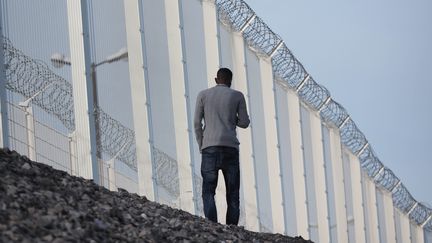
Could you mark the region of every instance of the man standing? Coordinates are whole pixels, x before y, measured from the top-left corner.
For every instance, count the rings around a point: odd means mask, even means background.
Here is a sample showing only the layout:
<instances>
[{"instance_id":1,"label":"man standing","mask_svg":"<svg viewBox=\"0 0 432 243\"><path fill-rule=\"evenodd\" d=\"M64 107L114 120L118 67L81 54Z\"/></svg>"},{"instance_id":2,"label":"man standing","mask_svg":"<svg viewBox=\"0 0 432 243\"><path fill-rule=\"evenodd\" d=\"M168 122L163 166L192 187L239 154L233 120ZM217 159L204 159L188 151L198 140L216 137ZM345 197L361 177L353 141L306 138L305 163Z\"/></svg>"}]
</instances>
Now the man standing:
<instances>
[{"instance_id":1,"label":"man standing","mask_svg":"<svg viewBox=\"0 0 432 243\"><path fill-rule=\"evenodd\" d=\"M238 225L240 211L239 204L240 175L239 162L239 142L236 136L236 126L243 128L247 128L250 122L243 93L230 88L232 80L232 72L227 68L222 68L217 71L216 86L202 91L198 94L194 120L194 125L197 141L202 155L201 172L203 180L202 195L205 217L217 223L217 212L214 197L218 179L218 171L222 170L225 181L227 207L226 224ZM202 122L204 119L204 126Z\"/></svg>"}]
</instances>

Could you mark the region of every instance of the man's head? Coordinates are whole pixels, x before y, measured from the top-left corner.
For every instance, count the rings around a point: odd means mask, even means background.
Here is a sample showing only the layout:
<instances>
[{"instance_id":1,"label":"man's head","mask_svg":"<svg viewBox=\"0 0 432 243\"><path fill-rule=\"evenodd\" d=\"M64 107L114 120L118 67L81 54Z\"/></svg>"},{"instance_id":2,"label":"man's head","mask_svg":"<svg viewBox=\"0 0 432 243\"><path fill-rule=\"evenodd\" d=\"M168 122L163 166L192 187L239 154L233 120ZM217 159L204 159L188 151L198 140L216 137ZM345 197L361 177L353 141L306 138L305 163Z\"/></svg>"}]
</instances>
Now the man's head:
<instances>
[{"instance_id":1,"label":"man's head","mask_svg":"<svg viewBox=\"0 0 432 243\"><path fill-rule=\"evenodd\" d=\"M215 79L216 83L219 84L224 84L230 87L232 82L232 77L233 75L230 69L226 68L220 68L217 73L217 77Z\"/></svg>"}]
</instances>

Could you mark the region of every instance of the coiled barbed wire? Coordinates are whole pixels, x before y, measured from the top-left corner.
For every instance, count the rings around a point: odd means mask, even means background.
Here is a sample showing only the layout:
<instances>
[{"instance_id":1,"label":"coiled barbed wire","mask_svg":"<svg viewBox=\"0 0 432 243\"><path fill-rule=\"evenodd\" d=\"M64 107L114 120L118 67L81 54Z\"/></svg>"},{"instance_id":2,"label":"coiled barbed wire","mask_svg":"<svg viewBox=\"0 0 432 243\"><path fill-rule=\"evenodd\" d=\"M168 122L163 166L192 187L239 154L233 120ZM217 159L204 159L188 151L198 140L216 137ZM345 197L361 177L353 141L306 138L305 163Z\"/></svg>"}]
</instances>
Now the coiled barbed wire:
<instances>
[{"instance_id":1,"label":"coiled barbed wire","mask_svg":"<svg viewBox=\"0 0 432 243\"><path fill-rule=\"evenodd\" d=\"M415 206L416 202L415 200L409 192L404 185L401 184L395 188L392 194L393 200L393 202L400 210L406 214Z\"/></svg>"},{"instance_id":2,"label":"coiled barbed wire","mask_svg":"<svg viewBox=\"0 0 432 243\"><path fill-rule=\"evenodd\" d=\"M240 31L255 14L249 6L243 1L220 0L215 2L218 10L218 16L220 21L230 27L235 31Z\"/></svg>"},{"instance_id":3,"label":"coiled barbed wire","mask_svg":"<svg viewBox=\"0 0 432 243\"><path fill-rule=\"evenodd\" d=\"M153 148L154 158L155 161L156 183L162 186L172 195L176 198L178 198L180 194L179 185L178 169L178 165L177 161L162 151L156 148Z\"/></svg>"},{"instance_id":4,"label":"coiled barbed wire","mask_svg":"<svg viewBox=\"0 0 432 243\"><path fill-rule=\"evenodd\" d=\"M5 59L6 88L12 91L20 94L27 98L32 99L33 103L40 107L48 113L58 118L69 131L75 130L75 124L73 94L73 87L67 80L56 74L42 61L33 59L14 47L11 41L7 38L3 36L3 47ZM135 171L137 171L135 139L134 131L124 126L99 108L97 106L94 110L96 117L96 121L99 125L98 136L98 150L106 153L113 157L115 156Z\"/></svg>"},{"instance_id":5,"label":"coiled barbed wire","mask_svg":"<svg viewBox=\"0 0 432 243\"><path fill-rule=\"evenodd\" d=\"M394 174L391 170L385 167L384 167L381 173L377 174L375 178L374 179L375 183L379 184L382 187L386 189L391 192L400 181Z\"/></svg>"},{"instance_id":6,"label":"coiled barbed wire","mask_svg":"<svg viewBox=\"0 0 432 243\"><path fill-rule=\"evenodd\" d=\"M424 205L420 203L412 210L412 211L409 216L410 216L410 219L414 221L418 224L421 224L425 222L432 214L432 210Z\"/></svg>"},{"instance_id":7,"label":"coiled barbed wire","mask_svg":"<svg viewBox=\"0 0 432 243\"><path fill-rule=\"evenodd\" d=\"M373 151L366 138L354 122L350 119L348 114L344 107L332 100L328 100L330 93L322 86L318 84L310 77L302 87L298 90L299 86L308 75L302 65L294 56L281 40L255 13L243 0L214 0L218 10L219 21L235 31L241 31L249 46L253 50L260 54L264 53L272 59L272 66L275 79L286 83L292 89L297 90L299 96L301 100L319 112L323 120L340 129L341 141L352 153L358 156L362 167L378 186L384 188L392 193L393 202L396 207L409 216L411 220L424 227L425 229L432 230L432 210L429 208L415 201L408 191L393 172L382 164ZM276 48L281 44L280 48Z\"/></svg>"},{"instance_id":8,"label":"coiled barbed wire","mask_svg":"<svg viewBox=\"0 0 432 243\"><path fill-rule=\"evenodd\" d=\"M287 83L289 87L293 89L299 86L299 84L307 77L307 73L302 65L294 56L285 44L280 48L276 51L272 58L272 63L273 71L275 75L275 78Z\"/></svg>"},{"instance_id":9,"label":"coiled barbed wire","mask_svg":"<svg viewBox=\"0 0 432 243\"><path fill-rule=\"evenodd\" d=\"M46 64L39 60L35 60L29 57L19 50L14 47L9 39L3 37L4 63L5 61L6 88L12 91L20 94L28 98L32 98L34 103L42 108L48 113L58 118L68 130L75 130L73 104L72 85L63 78L50 70Z\"/></svg>"},{"instance_id":10,"label":"coiled barbed wire","mask_svg":"<svg viewBox=\"0 0 432 243\"><path fill-rule=\"evenodd\" d=\"M335 101L334 100L330 100L328 104L322 107L320 114L324 121L333 124L337 127L340 127L343 123L348 117L349 116L345 109L339 104Z\"/></svg>"},{"instance_id":11,"label":"coiled barbed wire","mask_svg":"<svg viewBox=\"0 0 432 243\"><path fill-rule=\"evenodd\" d=\"M302 100L315 109L319 109L330 96L330 92L324 87L320 85L319 85L310 77L305 83L298 91L298 94Z\"/></svg>"},{"instance_id":12,"label":"coiled barbed wire","mask_svg":"<svg viewBox=\"0 0 432 243\"><path fill-rule=\"evenodd\" d=\"M137 171L136 157L135 136L134 131L126 127L103 111L100 107L96 107L94 112L95 112L96 121L99 125L99 129L97 131L97 142L99 150L108 154L113 157L115 157L126 164L135 171Z\"/></svg>"},{"instance_id":13,"label":"coiled barbed wire","mask_svg":"<svg viewBox=\"0 0 432 243\"><path fill-rule=\"evenodd\" d=\"M369 146L359 155L359 159L362 167L367 173L370 178L374 178L379 172L385 168L384 166L375 154L373 148Z\"/></svg>"},{"instance_id":14,"label":"coiled barbed wire","mask_svg":"<svg viewBox=\"0 0 432 243\"><path fill-rule=\"evenodd\" d=\"M348 147L353 154L357 154L366 144L367 140L364 135L358 128L354 121L350 119L341 127L340 128L340 134L342 143L347 147Z\"/></svg>"},{"instance_id":15,"label":"coiled barbed wire","mask_svg":"<svg viewBox=\"0 0 432 243\"><path fill-rule=\"evenodd\" d=\"M263 20L256 16L248 25L243 32L243 36L249 45L256 50L261 53L269 55L276 49L277 45L281 43L281 38L277 35L265 24Z\"/></svg>"}]
</instances>

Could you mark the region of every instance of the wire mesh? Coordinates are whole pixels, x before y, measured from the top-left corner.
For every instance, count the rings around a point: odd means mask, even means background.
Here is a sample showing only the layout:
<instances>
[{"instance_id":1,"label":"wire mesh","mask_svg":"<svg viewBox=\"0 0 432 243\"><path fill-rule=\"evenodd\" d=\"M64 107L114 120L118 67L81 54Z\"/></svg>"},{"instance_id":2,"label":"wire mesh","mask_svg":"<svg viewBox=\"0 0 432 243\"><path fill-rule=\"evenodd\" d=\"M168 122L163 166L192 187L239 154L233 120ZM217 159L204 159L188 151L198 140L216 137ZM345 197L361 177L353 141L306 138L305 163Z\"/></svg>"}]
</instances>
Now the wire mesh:
<instances>
[{"instance_id":1,"label":"wire mesh","mask_svg":"<svg viewBox=\"0 0 432 243\"><path fill-rule=\"evenodd\" d=\"M72 169L71 164L71 152L69 149L69 137L53 129L49 126L42 123L40 121L34 120L34 132L35 142L36 160L50 165L57 169L59 169L70 173Z\"/></svg>"}]
</instances>

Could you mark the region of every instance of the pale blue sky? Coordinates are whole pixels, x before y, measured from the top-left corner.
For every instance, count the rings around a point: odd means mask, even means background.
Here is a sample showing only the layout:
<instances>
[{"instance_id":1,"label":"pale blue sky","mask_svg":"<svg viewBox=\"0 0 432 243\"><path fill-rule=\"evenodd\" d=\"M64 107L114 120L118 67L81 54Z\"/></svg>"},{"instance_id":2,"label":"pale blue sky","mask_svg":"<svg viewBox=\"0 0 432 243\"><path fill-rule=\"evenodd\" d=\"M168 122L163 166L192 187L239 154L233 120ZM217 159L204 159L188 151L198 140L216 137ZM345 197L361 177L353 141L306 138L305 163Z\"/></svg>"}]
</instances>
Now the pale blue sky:
<instances>
[{"instance_id":1,"label":"pale blue sky","mask_svg":"<svg viewBox=\"0 0 432 243\"><path fill-rule=\"evenodd\" d=\"M345 107L359 128L363 132L382 162L398 176L416 200L432 205L432 193L431 184L432 161L430 154L432 147L432 1L424 0L405 1L401 0L361 1L352 1L332 0L328 1L256 0L245 0L270 27L274 32L280 35L286 44L317 82L328 88L334 99Z\"/></svg>"}]
</instances>

